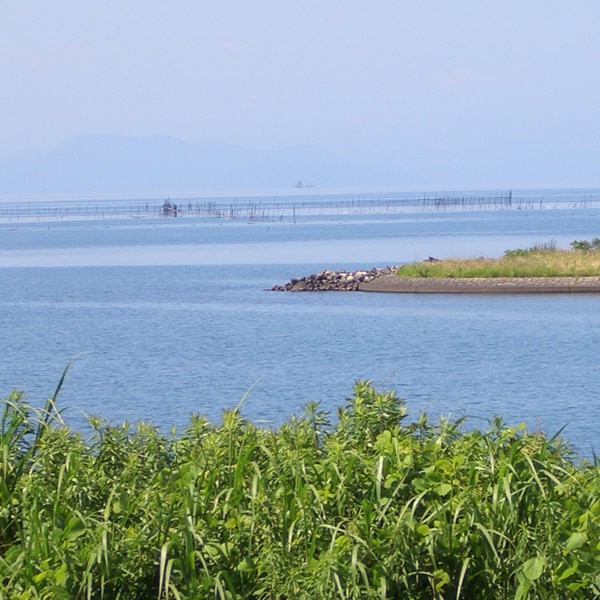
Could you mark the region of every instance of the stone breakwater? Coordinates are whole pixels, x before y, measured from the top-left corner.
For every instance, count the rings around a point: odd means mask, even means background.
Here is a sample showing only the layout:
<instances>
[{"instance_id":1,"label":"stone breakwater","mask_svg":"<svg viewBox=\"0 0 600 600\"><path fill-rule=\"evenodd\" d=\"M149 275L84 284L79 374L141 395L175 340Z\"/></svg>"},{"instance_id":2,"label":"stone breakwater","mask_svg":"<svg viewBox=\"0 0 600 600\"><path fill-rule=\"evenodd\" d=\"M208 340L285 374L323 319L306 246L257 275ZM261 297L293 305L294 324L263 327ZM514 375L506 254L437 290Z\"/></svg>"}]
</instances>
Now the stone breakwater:
<instances>
[{"instance_id":1,"label":"stone breakwater","mask_svg":"<svg viewBox=\"0 0 600 600\"><path fill-rule=\"evenodd\" d=\"M399 267L393 267L375 268L368 270L358 270L349 272L341 271L324 270L319 273L306 276L297 279L293 277L287 284L273 286L270 291L358 291L362 285L370 283L383 276L390 275Z\"/></svg>"}]
</instances>

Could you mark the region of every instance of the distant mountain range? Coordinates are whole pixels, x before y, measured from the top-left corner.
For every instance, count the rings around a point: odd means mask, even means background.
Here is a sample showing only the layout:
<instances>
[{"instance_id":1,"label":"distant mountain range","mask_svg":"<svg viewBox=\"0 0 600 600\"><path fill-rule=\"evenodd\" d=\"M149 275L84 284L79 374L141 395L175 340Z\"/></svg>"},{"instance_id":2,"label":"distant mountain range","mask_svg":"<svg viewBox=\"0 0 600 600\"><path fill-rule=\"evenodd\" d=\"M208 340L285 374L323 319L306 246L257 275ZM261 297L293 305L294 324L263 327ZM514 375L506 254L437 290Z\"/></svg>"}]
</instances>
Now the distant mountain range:
<instances>
[{"instance_id":1,"label":"distant mountain range","mask_svg":"<svg viewBox=\"0 0 600 600\"><path fill-rule=\"evenodd\" d=\"M298 182L318 188L345 187L380 187L415 183L414 179L408 182L405 175L393 164L371 163L351 160L310 147L289 147L275 151L251 150L213 140L186 142L168 136L136 137L113 135L83 135L68 139L51 150L25 152L0 161L0 195L175 193L246 189L293 188Z\"/></svg>"}]
</instances>

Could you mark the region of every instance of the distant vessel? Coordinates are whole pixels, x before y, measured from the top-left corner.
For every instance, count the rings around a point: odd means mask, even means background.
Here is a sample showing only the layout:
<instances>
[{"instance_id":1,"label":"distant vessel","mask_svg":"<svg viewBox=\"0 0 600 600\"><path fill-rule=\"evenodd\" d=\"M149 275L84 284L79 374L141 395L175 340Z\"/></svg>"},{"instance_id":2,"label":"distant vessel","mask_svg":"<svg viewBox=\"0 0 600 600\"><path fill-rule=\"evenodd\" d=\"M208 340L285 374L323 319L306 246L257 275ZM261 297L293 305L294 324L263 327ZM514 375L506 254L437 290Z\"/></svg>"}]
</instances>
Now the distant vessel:
<instances>
[{"instance_id":1,"label":"distant vessel","mask_svg":"<svg viewBox=\"0 0 600 600\"><path fill-rule=\"evenodd\" d=\"M299 189L310 188L314 187L313 186L312 184L305 184L300 180L296 183L295 187Z\"/></svg>"}]
</instances>

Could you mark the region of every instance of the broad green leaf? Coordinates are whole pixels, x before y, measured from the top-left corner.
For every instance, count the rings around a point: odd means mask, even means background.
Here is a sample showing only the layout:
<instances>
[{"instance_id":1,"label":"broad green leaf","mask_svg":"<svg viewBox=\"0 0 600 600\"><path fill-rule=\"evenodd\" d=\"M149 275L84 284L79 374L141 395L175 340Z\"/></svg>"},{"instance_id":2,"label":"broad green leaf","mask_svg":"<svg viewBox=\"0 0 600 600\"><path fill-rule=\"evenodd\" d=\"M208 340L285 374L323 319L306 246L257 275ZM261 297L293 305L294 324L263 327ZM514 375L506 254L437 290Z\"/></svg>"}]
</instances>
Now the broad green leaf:
<instances>
[{"instance_id":1,"label":"broad green leaf","mask_svg":"<svg viewBox=\"0 0 600 600\"><path fill-rule=\"evenodd\" d=\"M378 436L374 446L374 450L378 452L384 452L392 447L392 435L389 430L385 430Z\"/></svg>"},{"instance_id":2,"label":"broad green leaf","mask_svg":"<svg viewBox=\"0 0 600 600\"><path fill-rule=\"evenodd\" d=\"M567 551L572 551L581 547L587 541L587 537L586 533L582 532L576 532L571 535L567 541L566 548Z\"/></svg>"},{"instance_id":3,"label":"broad green leaf","mask_svg":"<svg viewBox=\"0 0 600 600\"><path fill-rule=\"evenodd\" d=\"M449 494L452 490L452 486L450 484L446 483L441 483L443 484L439 484L436 488L436 492L441 496L445 496Z\"/></svg>"},{"instance_id":4,"label":"broad green leaf","mask_svg":"<svg viewBox=\"0 0 600 600\"><path fill-rule=\"evenodd\" d=\"M520 583L515 593L514 600L521 600L527 597L528 592L531 587L531 583L524 578Z\"/></svg>"},{"instance_id":5,"label":"broad green leaf","mask_svg":"<svg viewBox=\"0 0 600 600\"><path fill-rule=\"evenodd\" d=\"M59 569L54 572L54 580L56 584L63 587L68 577L67 566L64 562Z\"/></svg>"},{"instance_id":6,"label":"broad green leaf","mask_svg":"<svg viewBox=\"0 0 600 600\"><path fill-rule=\"evenodd\" d=\"M48 571L43 571L33 576L33 581L36 583L40 583L46 579L48 575Z\"/></svg>"},{"instance_id":7,"label":"broad green leaf","mask_svg":"<svg viewBox=\"0 0 600 600\"><path fill-rule=\"evenodd\" d=\"M563 572L559 575L558 580L562 581L568 578L574 574L577 570L577 563L575 563L575 564L569 567L565 568Z\"/></svg>"},{"instance_id":8,"label":"broad green leaf","mask_svg":"<svg viewBox=\"0 0 600 600\"><path fill-rule=\"evenodd\" d=\"M523 573L527 579L532 582L538 579L541 575L545 567L546 563L545 557L541 556L537 556L523 563Z\"/></svg>"},{"instance_id":9,"label":"broad green leaf","mask_svg":"<svg viewBox=\"0 0 600 600\"><path fill-rule=\"evenodd\" d=\"M580 590L584 585L583 583L579 582L575 582L568 584L567 589L568 589L573 592L576 592Z\"/></svg>"},{"instance_id":10,"label":"broad green leaf","mask_svg":"<svg viewBox=\"0 0 600 600\"><path fill-rule=\"evenodd\" d=\"M66 539L73 541L79 537L87 532L85 525L80 519L73 517L75 518L71 518L65 529L65 535Z\"/></svg>"},{"instance_id":11,"label":"broad green leaf","mask_svg":"<svg viewBox=\"0 0 600 600\"><path fill-rule=\"evenodd\" d=\"M254 567L254 565L251 559L243 559L238 565L237 569L242 572L251 571Z\"/></svg>"}]
</instances>

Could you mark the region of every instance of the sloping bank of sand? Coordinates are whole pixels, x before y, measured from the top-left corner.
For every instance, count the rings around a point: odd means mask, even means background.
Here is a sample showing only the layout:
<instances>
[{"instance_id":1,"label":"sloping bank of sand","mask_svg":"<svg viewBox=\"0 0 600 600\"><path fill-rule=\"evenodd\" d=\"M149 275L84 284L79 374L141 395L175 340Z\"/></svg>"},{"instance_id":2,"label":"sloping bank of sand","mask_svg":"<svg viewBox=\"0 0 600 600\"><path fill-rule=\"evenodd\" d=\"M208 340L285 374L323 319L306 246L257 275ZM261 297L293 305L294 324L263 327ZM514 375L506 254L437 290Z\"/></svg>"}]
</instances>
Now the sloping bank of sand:
<instances>
[{"instance_id":1,"label":"sloping bank of sand","mask_svg":"<svg viewBox=\"0 0 600 600\"><path fill-rule=\"evenodd\" d=\"M358 290L366 292L403 293L483 293L488 294L497 293L504 294L527 293L581 293L600 292L600 277L542 277L520 278L415 278L401 277L392 274L382 275L371 281L359 284Z\"/></svg>"}]
</instances>

